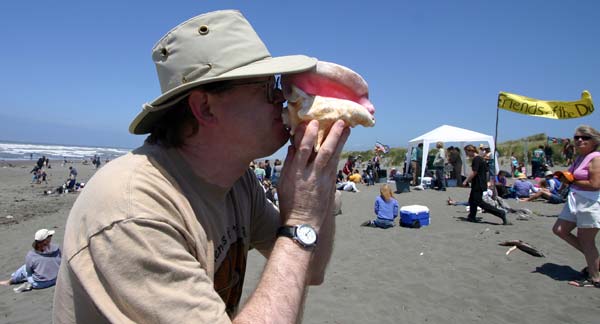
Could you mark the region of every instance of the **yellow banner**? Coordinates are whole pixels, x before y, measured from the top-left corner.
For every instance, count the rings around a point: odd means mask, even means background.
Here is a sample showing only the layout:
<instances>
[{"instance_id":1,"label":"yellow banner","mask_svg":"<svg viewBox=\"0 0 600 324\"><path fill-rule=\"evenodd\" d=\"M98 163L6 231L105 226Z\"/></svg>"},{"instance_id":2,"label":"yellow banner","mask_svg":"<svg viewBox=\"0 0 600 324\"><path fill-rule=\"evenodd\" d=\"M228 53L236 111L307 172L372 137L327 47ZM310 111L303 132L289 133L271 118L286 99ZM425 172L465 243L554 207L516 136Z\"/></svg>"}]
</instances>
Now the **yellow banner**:
<instances>
[{"instance_id":1,"label":"yellow banner","mask_svg":"<svg viewBox=\"0 0 600 324\"><path fill-rule=\"evenodd\" d=\"M555 119L567 119L583 117L591 114L594 110L591 94L587 90L583 90L580 101L546 101L530 98L523 96L504 92L500 92L498 98L498 108L500 108L514 112L534 116Z\"/></svg>"}]
</instances>

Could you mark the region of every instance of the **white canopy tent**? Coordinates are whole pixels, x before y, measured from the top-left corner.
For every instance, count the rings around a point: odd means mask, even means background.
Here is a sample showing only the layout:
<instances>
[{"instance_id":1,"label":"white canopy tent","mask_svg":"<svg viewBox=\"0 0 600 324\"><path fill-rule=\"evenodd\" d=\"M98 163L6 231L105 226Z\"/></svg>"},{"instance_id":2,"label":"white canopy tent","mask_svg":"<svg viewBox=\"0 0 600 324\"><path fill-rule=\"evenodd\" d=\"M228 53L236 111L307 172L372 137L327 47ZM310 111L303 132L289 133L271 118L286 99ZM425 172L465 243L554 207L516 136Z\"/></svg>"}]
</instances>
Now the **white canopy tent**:
<instances>
[{"instance_id":1,"label":"white canopy tent","mask_svg":"<svg viewBox=\"0 0 600 324\"><path fill-rule=\"evenodd\" d=\"M443 125L431 131L409 141L408 153L412 151L413 147L416 147L419 143L423 143L423 156L421 172L421 185L424 177L427 162L427 158L430 145L439 142L455 142L460 143L461 154L461 158L463 162L463 174L467 175L466 155L463 149L466 144L464 143L475 142L487 142L490 149L494 153L494 141L493 136L488 135L465 129L447 125ZM499 170L497 156L495 156L495 161L496 175Z\"/></svg>"}]
</instances>

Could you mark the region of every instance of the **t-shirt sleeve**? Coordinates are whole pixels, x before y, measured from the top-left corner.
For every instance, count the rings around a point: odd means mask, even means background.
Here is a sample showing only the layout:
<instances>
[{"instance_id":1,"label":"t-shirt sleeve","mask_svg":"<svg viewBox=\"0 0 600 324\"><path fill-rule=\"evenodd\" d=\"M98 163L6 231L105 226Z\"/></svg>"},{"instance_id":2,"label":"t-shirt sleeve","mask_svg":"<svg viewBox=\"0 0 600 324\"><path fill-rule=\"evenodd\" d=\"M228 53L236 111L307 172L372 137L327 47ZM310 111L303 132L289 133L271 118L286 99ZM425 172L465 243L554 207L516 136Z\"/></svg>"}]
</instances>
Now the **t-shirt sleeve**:
<instances>
[{"instance_id":1,"label":"t-shirt sleeve","mask_svg":"<svg viewBox=\"0 0 600 324\"><path fill-rule=\"evenodd\" d=\"M182 230L162 221L136 218L135 220L121 221L104 230L91 238L87 250L80 252L84 254L78 262L76 256L70 261L73 270L93 299L102 302L97 308L115 316L116 309L128 320L135 322L156 323L176 323L191 322L214 323L231 323L225 311L225 305L213 287L213 282L201 264L189 250L190 242Z\"/></svg>"}]
</instances>

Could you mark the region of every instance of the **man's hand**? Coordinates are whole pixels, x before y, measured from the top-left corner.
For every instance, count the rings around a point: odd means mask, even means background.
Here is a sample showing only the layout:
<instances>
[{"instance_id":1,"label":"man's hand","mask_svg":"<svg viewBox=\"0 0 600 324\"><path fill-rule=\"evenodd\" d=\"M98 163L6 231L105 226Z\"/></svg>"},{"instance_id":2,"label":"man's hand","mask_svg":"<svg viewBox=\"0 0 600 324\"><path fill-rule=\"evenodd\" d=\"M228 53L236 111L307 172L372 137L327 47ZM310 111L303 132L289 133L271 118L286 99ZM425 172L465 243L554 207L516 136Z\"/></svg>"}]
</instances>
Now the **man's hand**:
<instances>
[{"instance_id":1,"label":"man's hand","mask_svg":"<svg viewBox=\"0 0 600 324\"><path fill-rule=\"evenodd\" d=\"M309 224L319 230L326 217L332 217L332 212L334 197L336 173L337 166L342 149L350 133L350 128L346 128L343 121L338 121L334 123L317 154L313 151L314 145L317 140L318 122L314 120L307 124L303 124L297 129L293 139L293 143L289 148L281 175L278 190L282 223L289 225L304 224Z\"/></svg>"}]
</instances>

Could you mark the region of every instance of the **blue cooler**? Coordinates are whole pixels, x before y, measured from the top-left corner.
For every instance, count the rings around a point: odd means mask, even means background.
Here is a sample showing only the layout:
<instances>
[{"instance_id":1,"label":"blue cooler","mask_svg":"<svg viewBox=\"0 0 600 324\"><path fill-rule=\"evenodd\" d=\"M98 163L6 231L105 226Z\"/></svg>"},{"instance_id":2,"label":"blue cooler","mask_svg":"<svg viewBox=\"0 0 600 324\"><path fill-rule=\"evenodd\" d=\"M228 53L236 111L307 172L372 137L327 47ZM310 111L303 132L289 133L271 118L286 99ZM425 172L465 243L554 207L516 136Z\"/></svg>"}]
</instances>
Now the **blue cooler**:
<instances>
[{"instance_id":1,"label":"blue cooler","mask_svg":"<svg viewBox=\"0 0 600 324\"><path fill-rule=\"evenodd\" d=\"M406 227L417 227L426 226L430 224L430 216L428 207L419 205L408 205L410 206L405 206L400 209L400 225Z\"/></svg>"}]
</instances>

